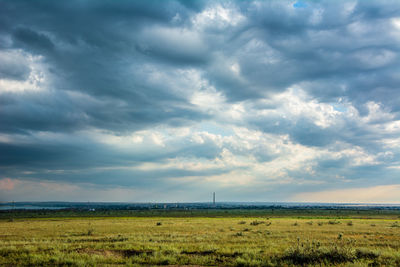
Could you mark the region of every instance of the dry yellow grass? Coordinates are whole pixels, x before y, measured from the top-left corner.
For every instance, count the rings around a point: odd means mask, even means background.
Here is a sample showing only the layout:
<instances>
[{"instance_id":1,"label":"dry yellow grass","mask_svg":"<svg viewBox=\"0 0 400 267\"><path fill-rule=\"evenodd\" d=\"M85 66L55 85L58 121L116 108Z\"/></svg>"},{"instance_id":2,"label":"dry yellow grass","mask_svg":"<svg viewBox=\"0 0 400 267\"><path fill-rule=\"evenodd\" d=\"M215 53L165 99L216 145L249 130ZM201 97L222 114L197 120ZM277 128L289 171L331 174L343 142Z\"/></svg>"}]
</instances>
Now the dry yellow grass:
<instances>
[{"instance_id":1,"label":"dry yellow grass","mask_svg":"<svg viewBox=\"0 0 400 267\"><path fill-rule=\"evenodd\" d=\"M274 266L303 264L314 265L358 265L363 266L369 263L392 265L400 264L400 227L396 226L396 220L370 219L335 220L330 219L254 218L93 218L55 219L22 219L11 222L0 220L0 265L89 265L118 264L190 265Z\"/></svg>"}]
</instances>

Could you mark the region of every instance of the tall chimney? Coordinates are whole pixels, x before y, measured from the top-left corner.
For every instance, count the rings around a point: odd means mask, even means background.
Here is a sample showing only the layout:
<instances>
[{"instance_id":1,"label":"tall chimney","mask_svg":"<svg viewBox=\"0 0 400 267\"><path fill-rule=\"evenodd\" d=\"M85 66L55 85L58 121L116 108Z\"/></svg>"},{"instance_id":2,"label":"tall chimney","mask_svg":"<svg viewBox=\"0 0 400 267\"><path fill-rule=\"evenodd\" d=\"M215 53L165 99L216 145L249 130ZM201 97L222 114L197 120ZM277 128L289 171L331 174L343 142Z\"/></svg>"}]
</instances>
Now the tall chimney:
<instances>
[{"instance_id":1,"label":"tall chimney","mask_svg":"<svg viewBox=\"0 0 400 267\"><path fill-rule=\"evenodd\" d=\"M213 192L213 204L215 207L215 192Z\"/></svg>"}]
</instances>

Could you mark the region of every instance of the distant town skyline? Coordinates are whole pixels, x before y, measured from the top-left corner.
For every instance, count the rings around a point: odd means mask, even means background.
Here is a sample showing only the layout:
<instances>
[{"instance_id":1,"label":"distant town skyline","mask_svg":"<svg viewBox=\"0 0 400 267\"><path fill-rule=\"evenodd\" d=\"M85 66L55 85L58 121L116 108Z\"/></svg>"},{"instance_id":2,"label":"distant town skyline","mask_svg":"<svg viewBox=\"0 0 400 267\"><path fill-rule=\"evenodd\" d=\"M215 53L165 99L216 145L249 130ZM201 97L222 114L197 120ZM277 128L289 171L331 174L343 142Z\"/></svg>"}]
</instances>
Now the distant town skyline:
<instances>
[{"instance_id":1,"label":"distant town skyline","mask_svg":"<svg viewBox=\"0 0 400 267\"><path fill-rule=\"evenodd\" d=\"M178 0L116 1L73 0L69 1L23 1L0 0L0 201L111 201L134 202L186 202L211 201L217 191L219 201L295 201L341 203L400 203L400 1L381 1L183 1Z\"/></svg>"}]
</instances>

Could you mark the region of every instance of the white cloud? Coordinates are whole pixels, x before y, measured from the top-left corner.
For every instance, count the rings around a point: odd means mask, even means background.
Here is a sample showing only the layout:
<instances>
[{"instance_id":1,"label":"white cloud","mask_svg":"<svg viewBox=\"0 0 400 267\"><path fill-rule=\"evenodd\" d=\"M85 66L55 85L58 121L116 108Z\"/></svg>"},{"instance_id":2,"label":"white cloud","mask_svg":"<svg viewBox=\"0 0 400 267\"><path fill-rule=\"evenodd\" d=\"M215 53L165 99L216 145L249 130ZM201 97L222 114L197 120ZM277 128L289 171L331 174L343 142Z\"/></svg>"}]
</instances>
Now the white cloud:
<instances>
[{"instance_id":1,"label":"white cloud","mask_svg":"<svg viewBox=\"0 0 400 267\"><path fill-rule=\"evenodd\" d=\"M201 110L211 115L218 115L218 113L221 109L225 101L224 97L221 93L216 91L213 87L210 88L206 90L200 90L196 92L195 91L191 97L190 102L191 103L195 105Z\"/></svg>"},{"instance_id":2,"label":"white cloud","mask_svg":"<svg viewBox=\"0 0 400 267\"><path fill-rule=\"evenodd\" d=\"M392 18L391 21L393 26L398 30L400 30L400 17L395 17L397 18Z\"/></svg>"},{"instance_id":3,"label":"white cloud","mask_svg":"<svg viewBox=\"0 0 400 267\"><path fill-rule=\"evenodd\" d=\"M227 3L218 3L220 4L213 5L205 9L205 10L193 17L192 22L194 28L201 30L209 29L216 30L223 30L229 27L233 27L239 24L244 22L246 18L239 12L238 12L234 6Z\"/></svg>"}]
</instances>

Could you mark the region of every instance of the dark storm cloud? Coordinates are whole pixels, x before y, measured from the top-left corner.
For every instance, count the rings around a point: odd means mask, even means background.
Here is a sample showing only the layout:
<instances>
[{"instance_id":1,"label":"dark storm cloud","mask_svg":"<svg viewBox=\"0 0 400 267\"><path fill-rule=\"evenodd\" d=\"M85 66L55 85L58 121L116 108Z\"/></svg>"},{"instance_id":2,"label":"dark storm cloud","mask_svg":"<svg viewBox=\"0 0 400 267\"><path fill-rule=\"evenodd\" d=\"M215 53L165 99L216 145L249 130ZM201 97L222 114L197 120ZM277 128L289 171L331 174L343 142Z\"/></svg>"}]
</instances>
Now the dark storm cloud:
<instances>
[{"instance_id":1,"label":"dark storm cloud","mask_svg":"<svg viewBox=\"0 0 400 267\"><path fill-rule=\"evenodd\" d=\"M38 33L30 29L24 28L17 28L13 34L13 35L16 47L17 46L22 45L20 46L24 47L34 50L32 51L36 51L39 53L47 53L51 52L54 48L54 44L51 41L46 35Z\"/></svg>"},{"instance_id":2,"label":"dark storm cloud","mask_svg":"<svg viewBox=\"0 0 400 267\"><path fill-rule=\"evenodd\" d=\"M381 30L390 26L380 20L395 16L398 9L389 7L396 6L394 2L385 2L379 5L358 3L346 15L343 10L348 3L310 2L303 8L293 8L290 2L284 1L238 3L237 12L246 19L237 25L231 25L216 33L211 27L200 31L191 28L193 23L190 18L213 4L196 3L194 10L191 3L153 1L148 3L124 1L119 3L111 2L79 1L57 4L45 0L34 4L27 2L12 3L5 1L3 16L13 42L12 46L43 55L58 79L53 83L58 89L79 90L94 96L106 97L115 106L122 99L132 110L126 109L121 113L130 115L120 119L122 128L131 125L138 125L137 120L159 123L166 119L189 113L195 119L202 118L202 114L192 112L185 99L161 87L144 82L146 73L139 73L144 63L173 68L181 66L205 68L204 76L230 99L235 101L261 97L271 92L282 91L293 84L306 83L305 88L316 97L324 101L330 101L338 97L346 97L358 104L359 109L368 98L376 97L395 110L398 94L391 90L396 84L395 68L389 66L396 63L397 40ZM360 35L351 32L348 27L356 22L367 22L367 29ZM232 72L225 62L231 60L239 63L241 77ZM105 123L104 128L109 129L112 118L106 114L99 114L98 122ZM384 60L381 65L366 67L365 60ZM162 119L158 114L164 113L165 106L175 110ZM381 91L390 91L395 96L388 98ZM381 38L371 38L371 35L380 33ZM338 83L342 84L343 91L335 87ZM318 9L323 12L318 20ZM20 71L16 70L14 75L22 75ZM17 22L14 17L22 17ZM81 114L91 111L81 110ZM96 127L103 127L97 122Z\"/></svg>"},{"instance_id":3,"label":"dark storm cloud","mask_svg":"<svg viewBox=\"0 0 400 267\"><path fill-rule=\"evenodd\" d=\"M26 80L28 77L31 71L29 67L27 66L27 62L25 58L23 56L7 51L2 51L0 54L0 62L2 63L0 66L0 79L22 80Z\"/></svg>"},{"instance_id":4,"label":"dark storm cloud","mask_svg":"<svg viewBox=\"0 0 400 267\"><path fill-rule=\"evenodd\" d=\"M236 156L252 158L261 166L288 155L279 148L273 149L262 145L251 147L248 140L222 140L224 130L216 130L215 136L194 141L194 127L187 137L178 133L172 134L158 147L146 148L146 143L130 147L129 151L96 141L89 133L100 133L119 138L140 131L169 128L192 127L204 121L211 121L223 127L244 127L250 130L289 138L282 145L292 142L314 150L326 150L333 154L346 150L337 143L353 147L359 157L363 153L376 155L375 162L354 164L353 154L342 156L316 156L314 166L317 175L307 179L307 170L288 170L288 175L294 179L330 181L334 175L323 175L330 172L352 179L362 176L371 181L378 172L386 172L384 181L392 181L394 171L386 169L399 163L392 159L400 153L393 148L391 156L382 156L387 148L382 139L396 139L398 134L394 122L400 118L399 62L400 8L398 1L269 1L96 1L92 0L54 1L0 1L0 77L4 91L0 91L0 177L19 177L77 182L82 181L103 185L149 185L152 181L175 177L214 176L245 168L231 159L223 160L223 153L227 151ZM170 166L162 170L123 169L146 163L166 164L176 158L222 162L220 166L198 171ZM296 97L296 92L286 100L277 100L273 97L294 88L307 94L294 107L284 103ZM322 109L301 109L312 105L330 105L340 113L325 114ZM236 104L244 108L244 117L236 120L228 111ZM43 134L61 135L58 141L42 138ZM195 102L203 92L209 99ZM328 121L317 121L320 115Z\"/></svg>"},{"instance_id":5,"label":"dark storm cloud","mask_svg":"<svg viewBox=\"0 0 400 267\"><path fill-rule=\"evenodd\" d=\"M141 128L145 125L169 121L174 124L181 124L188 120L200 118L204 115L195 112L180 96L167 91L162 87L156 87L142 82L147 73L138 74L143 64L160 60L190 62L201 61L205 58L198 54L195 47L184 50L185 43L180 50L161 43L158 39L148 40L142 36L142 31L151 25L168 24L175 15L183 13L180 17L181 22L191 11L177 2L169 2L151 1L146 3L125 1L118 3L107 1L100 4L95 1L79 1L56 4L50 1L40 1L35 3L25 2L12 3L4 1L3 17L12 40L12 48L21 48L31 53L41 55L50 66L50 71L54 74L52 86L55 90L46 95L18 97L17 104L3 109L5 116L2 126L8 130L56 130L77 130L85 125L118 131ZM101 98L98 103L83 107L78 101L72 101L61 90L81 91L88 95ZM15 69L11 71L2 71L3 75L26 77L26 71ZM143 55L143 50L147 51L150 55ZM17 16L21 20L14 20Z\"/></svg>"}]
</instances>

